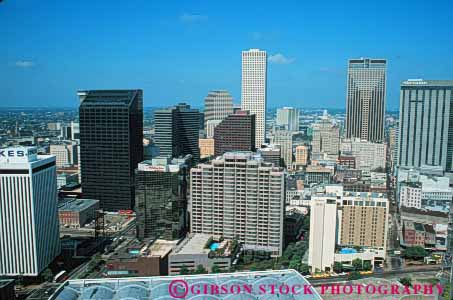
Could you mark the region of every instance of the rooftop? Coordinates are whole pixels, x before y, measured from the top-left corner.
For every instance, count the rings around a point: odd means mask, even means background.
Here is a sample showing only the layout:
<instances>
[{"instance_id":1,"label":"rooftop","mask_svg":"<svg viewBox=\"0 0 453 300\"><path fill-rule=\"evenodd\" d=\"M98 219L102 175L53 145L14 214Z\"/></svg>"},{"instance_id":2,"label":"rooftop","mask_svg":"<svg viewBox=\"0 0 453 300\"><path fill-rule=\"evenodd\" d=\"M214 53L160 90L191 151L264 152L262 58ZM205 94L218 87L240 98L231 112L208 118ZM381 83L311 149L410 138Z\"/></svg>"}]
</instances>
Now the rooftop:
<instances>
[{"instance_id":1,"label":"rooftop","mask_svg":"<svg viewBox=\"0 0 453 300\"><path fill-rule=\"evenodd\" d=\"M209 253L210 249L205 247L210 238L213 237L211 234L207 234L197 233L196 234L192 234L182 241L180 245L175 249L174 253L177 254L192 254Z\"/></svg>"},{"instance_id":2,"label":"rooftop","mask_svg":"<svg viewBox=\"0 0 453 300\"><path fill-rule=\"evenodd\" d=\"M99 200L87 199L80 199L66 198L60 202L57 208L61 211L75 211L79 212L99 203Z\"/></svg>"},{"instance_id":3,"label":"rooftop","mask_svg":"<svg viewBox=\"0 0 453 300\"><path fill-rule=\"evenodd\" d=\"M107 299L134 299L138 300L151 299L168 300L176 298L170 292L178 293L178 297L186 299L273 299L277 295L271 295L271 289L266 289L267 296L258 288L261 286L277 286L285 284L291 286L297 287L298 294L292 295L291 299L321 299L319 293L312 288L313 294L304 294L304 285L310 285L306 279L296 271L292 270L274 270L272 271L250 272L244 272L200 275L176 276L166 276L127 278L109 279L100 279L70 280L64 283L50 298L50 300L76 300ZM228 287L236 286L249 287L250 291L245 288L241 288L240 293L226 293L213 295L203 294L203 286L210 286L225 286L228 291ZM201 291L201 294L192 294L189 287L198 285L204 285L196 289ZM173 280L183 280L184 284L175 286L171 289ZM237 292L236 287L233 291Z\"/></svg>"},{"instance_id":4,"label":"rooftop","mask_svg":"<svg viewBox=\"0 0 453 300\"><path fill-rule=\"evenodd\" d=\"M445 86L449 87L453 87L453 80L433 80L415 79L410 79L403 81L401 84L402 87L411 86L439 86L443 87Z\"/></svg>"}]
</instances>

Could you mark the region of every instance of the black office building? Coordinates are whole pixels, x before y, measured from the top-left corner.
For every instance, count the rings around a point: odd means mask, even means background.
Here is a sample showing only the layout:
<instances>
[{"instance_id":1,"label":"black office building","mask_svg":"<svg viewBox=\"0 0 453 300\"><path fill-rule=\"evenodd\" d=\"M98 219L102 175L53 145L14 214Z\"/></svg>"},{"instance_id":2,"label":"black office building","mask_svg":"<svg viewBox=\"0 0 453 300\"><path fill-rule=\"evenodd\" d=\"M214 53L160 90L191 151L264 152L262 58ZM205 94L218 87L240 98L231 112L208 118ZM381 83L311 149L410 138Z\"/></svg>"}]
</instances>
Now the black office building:
<instances>
[{"instance_id":1,"label":"black office building","mask_svg":"<svg viewBox=\"0 0 453 300\"><path fill-rule=\"evenodd\" d=\"M80 147L82 186L82 191L85 198L100 200L101 208L111 212L123 209L133 209L135 196L134 185L134 171L143 159L143 90L94 90L92 91L82 91L78 93L80 100L79 114L80 124Z\"/></svg>"},{"instance_id":2,"label":"black office building","mask_svg":"<svg viewBox=\"0 0 453 300\"><path fill-rule=\"evenodd\" d=\"M181 103L176 106L166 109L156 110L154 114L155 126L155 144L160 148L160 156L164 156L169 158L182 157L190 154L193 158L193 163L197 163L200 157L199 144L200 112L196 109L191 109L190 106L184 103Z\"/></svg>"}]
</instances>

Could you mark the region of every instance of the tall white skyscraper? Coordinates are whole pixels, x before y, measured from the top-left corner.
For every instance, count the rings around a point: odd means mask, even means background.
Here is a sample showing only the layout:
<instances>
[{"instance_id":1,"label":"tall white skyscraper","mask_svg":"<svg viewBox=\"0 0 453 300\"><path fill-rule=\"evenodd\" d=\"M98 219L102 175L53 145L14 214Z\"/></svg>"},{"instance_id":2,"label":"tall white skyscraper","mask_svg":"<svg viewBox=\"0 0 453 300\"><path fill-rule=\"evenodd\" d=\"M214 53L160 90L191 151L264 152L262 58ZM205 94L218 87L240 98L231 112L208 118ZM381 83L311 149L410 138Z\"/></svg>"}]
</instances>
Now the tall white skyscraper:
<instances>
[{"instance_id":1,"label":"tall white skyscraper","mask_svg":"<svg viewBox=\"0 0 453 300\"><path fill-rule=\"evenodd\" d=\"M290 131L298 131L299 129L299 113L298 109L291 107L285 107L277 109L277 112L276 125L281 126L285 126L286 129Z\"/></svg>"},{"instance_id":2,"label":"tall white skyscraper","mask_svg":"<svg viewBox=\"0 0 453 300\"><path fill-rule=\"evenodd\" d=\"M265 163L260 155L255 155L251 152L229 152L207 164L200 164L195 168L191 169L190 185L191 229L192 233L202 233L220 235L229 239L237 238L244 245L245 249L269 251L272 256L281 256L283 251L283 223L285 211L285 174L281 168L273 167L271 163Z\"/></svg>"},{"instance_id":3,"label":"tall white skyscraper","mask_svg":"<svg viewBox=\"0 0 453 300\"><path fill-rule=\"evenodd\" d=\"M373 142L382 142L384 138L384 128L386 85L386 79L387 61L384 59L376 59L363 58L359 59L353 59L349 60L348 71L347 96L346 107L346 138L358 138Z\"/></svg>"},{"instance_id":4,"label":"tall white skyscraper","mask_svg":"<svg viewBox=\"0 0 453 300\"><path fill-rule=\"evenodd\" d=\"M38 156L36 147L20 148L14 148L0 149L0 276L38 276L55 258L60 252L59 227L57 196L56 163L55 156Z\"/></svg>"},{"instance_id":5,"label":"tall white skyscraper","mask_svg":"<svg viewBox=\"0 0 453 300\"><path fill-rule=\"evenodd\" d=\"M247 110L256 115L256 125L255 144L258 149L265 141L266 125L267 82L267 56L266 52L258 49L250 49L250 50L242 52L242 79L241 102L242 110Z\"/></svg>"}]
</instances>

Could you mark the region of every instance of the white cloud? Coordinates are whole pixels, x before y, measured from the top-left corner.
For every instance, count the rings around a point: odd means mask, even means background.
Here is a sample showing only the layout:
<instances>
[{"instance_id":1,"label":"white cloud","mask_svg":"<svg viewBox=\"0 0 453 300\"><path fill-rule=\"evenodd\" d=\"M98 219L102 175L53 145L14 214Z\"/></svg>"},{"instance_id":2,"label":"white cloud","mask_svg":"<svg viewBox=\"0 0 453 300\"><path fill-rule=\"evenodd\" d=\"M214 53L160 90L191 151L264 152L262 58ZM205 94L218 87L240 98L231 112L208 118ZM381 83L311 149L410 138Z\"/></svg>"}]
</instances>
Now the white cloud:
<instances>
[{"instance_id":1,"label":"white cloud","mask_svg":"<svg viewBox=\"0 0 453 300\"><path fill-rule=\"evenodd\" d=\"M35 63L33 61L27 60L20 60L15 62L15 66L21 68L30 68L35 66Z\"/></svg>"},{"instance_id":2,"label":"white cloud","mask_svg":"<svg viewBox=\"0 0 453 300\"><path fill-rule=\"evenodd\" d=\"M208 17L204 15L198 14L193 14L183 13L179 18L179 20L183 23L189 24L193 23L197 23L205 21L207 21Z\"/></svg>"},{"instance_id":3,"label":"white cloud","mask_svg":"<svg viewBox=\"0 0 453 300\"><path fill-rule=\"evenodd\" d=\"M290 64L294 62L296 60L293 58L289 58L280 53L277 53L277 54L269 56L268 60L270 63L281 64Z\"/></svg>"}]
</instances>

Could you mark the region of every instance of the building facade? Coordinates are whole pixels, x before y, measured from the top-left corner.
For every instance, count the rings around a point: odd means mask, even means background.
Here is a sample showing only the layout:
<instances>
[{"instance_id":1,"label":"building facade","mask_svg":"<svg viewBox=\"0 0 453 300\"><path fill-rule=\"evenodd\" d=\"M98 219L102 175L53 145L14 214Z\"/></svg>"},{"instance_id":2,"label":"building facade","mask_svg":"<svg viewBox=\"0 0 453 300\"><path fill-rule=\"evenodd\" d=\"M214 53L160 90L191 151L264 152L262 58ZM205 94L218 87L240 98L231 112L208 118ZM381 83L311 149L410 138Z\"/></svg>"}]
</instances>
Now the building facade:
<instances>
[{"instance_id":1,"label":"building facade","mask_svg":"<svg viewBox=\"0 0 453 300\"><path fill-rule=\"evenodd\" d=\"M170 163L166 157L156 158L151 161L145 161L139 164L136 173L136 199L137 237L141 240L148 238L161 238L169 240L173 240L181 238L187 230L187 190L188 184L187 179L190 162L190 158L186 159L181 162L174 160Z\"/></svg>"},{"instance_id":2,"label":"building facade","mask_svg":"<svg viewBox=\"0 0 453 300\"><path fill-rule=\"evenodd\" d=\"M357 139L346 139L342 141L340 147L341 155L350 156L355 157L355 165L356 169L369 171L374 170L380 168L385 169L386 165L386 160L387 156L386 153L387 149L386 144L380 143L375 143L363 140Z\"/></svg>"},{"instance_id":3,"label":"building facade","mask_svg":"<svg viewBox=\"0 0 453 300\"><path fill-rule=\"evenodd\" d=\"M298 166L307 166L308 162L308 152L309 154L308 146L302 145L300 145L295 148L295 164Z\"/></svg>"},{"instance_id":4,"label":"building facade","mask_svg":"<svg viewBox=\"0 0 453 300\"><path fill-rule=\"evenodd\" d=\"M56 166L59 167L68 167L73 166L78 164L78 148L77 144L73 144L72 143L68 144L58 144L50 145L50 155L54 155L56 158Z\"/></svg>"},{"instance_id":5,"label":"building facade","mask_svg":"<svg viewBox=\"0 0 453 300\"><path fill-rule=\"evenodd\" d=\"M285 173L279 168L274 167L270 164L263 161L260 156L249 152L229 152L207 164L200 164L191 170L191 183L190 187L191 197L191 232L219 235L229 239L237 238L247 250L259 250L270 252L273 257L282 255L283 247L283 223L285 211Z\"/></svg>"},{"instance_id":6,"label":"building facade","mask_svg":"<svg viewBox=\"0 0 453 300\"><path fill-rule=\"evenodd\" d=\"M321 120L314 124L312 134L313 134L312 143L312 151L313 155L318 155L325 154L335 156L337 156L339 152L340 136L340 131L338 126L332 123L332 121L325 115Z\"/></svg>"},{"instance_id":7,"label":"building facade","mask_svg":"<svg viewBox=\"0 0 453 300\"><path fill-rule=\"evenodd\" d=\"M359 59L350 59L348 63L347 97L346 104L346 138L357 138L373 142L383 142L384 138L385 105L386 91L386 79L387 61L384 59L378 59L363 58Z\"/></svg>"},{"instance_id":8,"label":"building facade","mask_svg":"<svg viewBox=\"0 0 453 300\"><path fill-rule=\"evenodd\" d=\"M57 199L57 191L55 157L46 155L37 155L37 148L33 147L26 148L9 148L0 150L0 272L0 276L38 276L60 253L60 244Z\"/></svg>"},{"instance_id":9,"label":"building facade","mask_svg":"<svg viewBox=\"0 0 453 300\"><path fill-rule=\"evenodd\" d=\"M256 116L251 114L247 111L236 111L235 113L225 118L214 130L214 151L215 157L229 151L255 151L255 136Z\"/></svg>"},{"instance_id":10,"label":"building facade","mask_svg":"<svg viewBox=\"0 0 453 300\"><path fill-rule=\"evenodd\" d=\"M143 94L141 90L94 90L92 91L82 91L78 93L80 100L79 114L80 128L80 147L82 190L85 198L100 200L100 207L108 211L115 211L123 209L132 209L134 205L134 171L138 163L143 160Z\"/></svg>"},{"instance_id":11,"label":"building facade","mask_svg":"<svg viewBox=\"0 0 453 300\"><path fill-rule=\"evenodd\" d=\"M298 109L291 107L285 107L277 109L277 112L276 125L280 126L284 126L286 130L291 131L299 131L299 113Z\"/></svg>"},{"instance_id":12,"label":"building facade","mask_svg":"<svg viewBox=\"0 0 453 300\"><path fill-rule=\"evenodd\" d=\"M200 115L199 110L190 108L190 105L183 103L176 105L178 106L160 110L156 110L154 113L155 125L155 144L160 148L160 156L166 156L170 158L185 156L189 154L192 155L194 164L198 162L200 157L199 141Z\"/></svg>"},{"instance_id":13,"label":"building facade","mask_svg":"<svg viewBox=\"0 0 453 300\"><path fill-rule=\"evenodd\" d=\"M250 50L242 52L242 76L241 99L241 106L242 110L248 110L251 114L256 116L255 145L258 149L265 142L266 124L267 85L267 56L266 52L258 49L250 49Z\"/></svg>"},{"instance_id":14,"label":"building facade","mask_svg":"<svg viewBox=\"0 0 453 300\"><path fill-rule=\"evenodd\" d=\"M214 139L212 138L202 138L204 139L199 139L200 157L201 158L211 157L214 156Z\"/></svg>"},{"instance_id":15,"label":"building facade","mask_svg":"<svg viewBox=\"0 0 453 300\"><path fill-rule=\"evenodd\" d=\"M453 171L453 108L451 104L453 103L453 80L419 80L409 80L403 81L401 85L400 104L399 135L399 142L398 165L408 167L419 167L423 165L431 165L442 166L445 171Z\"/></svg>"},{"instance_id":16,"label":"building facade","mask_svg":"<svg viewBox=\"0 0 453 300\"><path fill-rule=\"evenodd\" d=\"M293 132L286 130L276 130L274 133L273 142L273 144L278 145L279 145L283 162L288 169L292 169L293 157Z\"/></svg>"},{"instance_id":17,"label":"building facade","mask_svg":"<svg viewBox=\"0 0 453 300\"><path fill-rule=\"evenodd\" d=\"M223 120L228 116L233 113L233 99L229 93L225 90L217 90L213 91L210 91L205 99L204 104L204 118L205 128L208 128L208 123L212 124L212 121L217 121L219 122ZM207 138L213 138L213 128L209 132L209 134L207 130Z\"/></svg>"}]
</instances>

